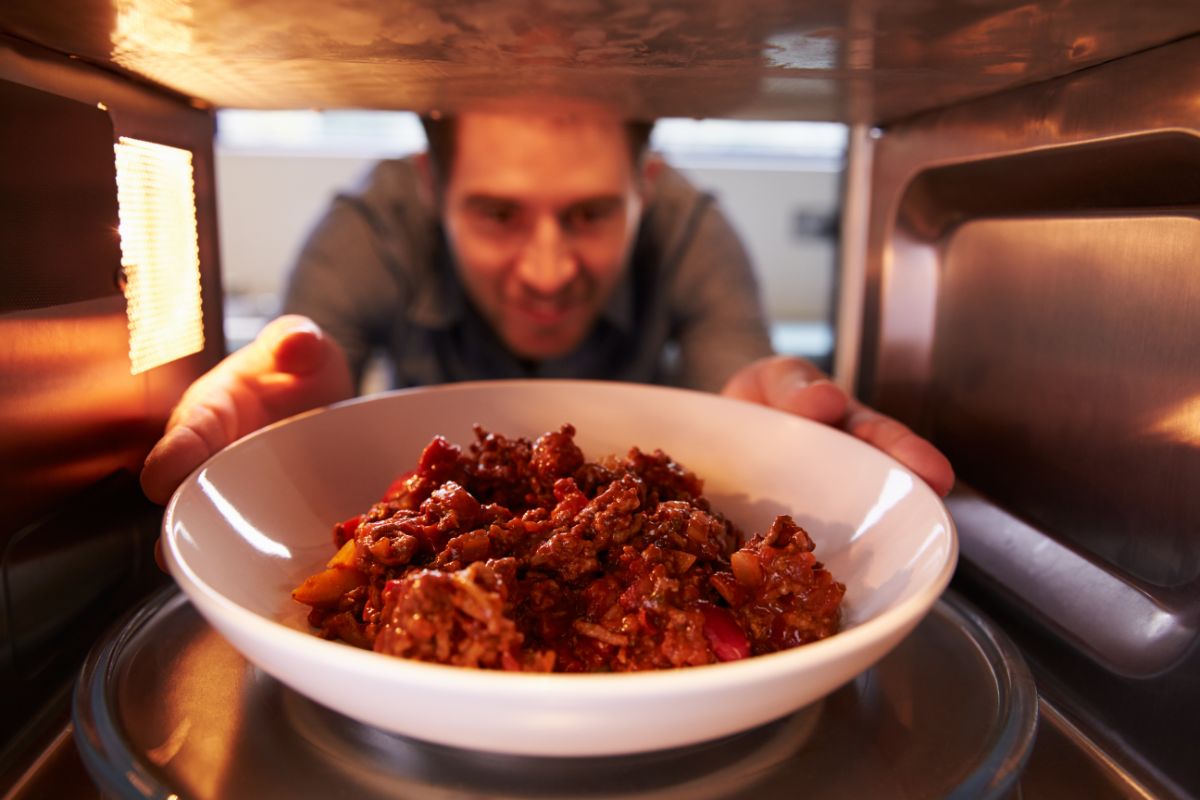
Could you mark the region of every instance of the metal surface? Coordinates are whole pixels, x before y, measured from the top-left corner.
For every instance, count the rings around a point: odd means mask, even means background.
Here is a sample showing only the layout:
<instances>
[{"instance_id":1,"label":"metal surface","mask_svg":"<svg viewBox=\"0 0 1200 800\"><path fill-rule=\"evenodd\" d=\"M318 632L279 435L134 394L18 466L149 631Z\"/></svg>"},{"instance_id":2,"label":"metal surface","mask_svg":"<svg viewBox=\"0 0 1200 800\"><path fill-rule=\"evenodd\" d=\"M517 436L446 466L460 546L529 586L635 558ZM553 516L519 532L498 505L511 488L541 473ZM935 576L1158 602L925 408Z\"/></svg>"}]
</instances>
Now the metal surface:
<instances>
[{"instance_id":1,"label":"metal surface","mask_svg":"<svg viewBox=\"0 0 1200 800\"><path fill-rule=\"evenodd\" d=\"M1135 779L1050 703L1043 699L1039 704L1039 730L1035 749L1022 775L1020 800L1148 800L1157 796L1150 788Z\"/></svg>"},{"instance_id":2,"label":"metal surface","mask_svg":"<svg viewBox=\"0 0 1200 800\"><path fill-rule=\"evenodd\" d=\"M0 79L0 108L23 124L0 126L0 250L6 254L6 269L0 271L0 314L120 294L116 279L120 265L117 231L117 204L112 125L106 113L99 108ZM80 262L95 265L81 272L76 268ZM69 223L71 236L65 235Z\"/></svg>"},{"instance_id":3,"label":"metal surface","mask_svg":"<svg viewBox=\"0 0 1200 800\"><path fill-rule=\"evenodd\" d=\"M796 3L789 0L706 0L555 2L516 0L502 3L285 0L96 0L73 4L70 15L38 0L8 0L0 12L0 30L136 75L209 103L225 107L442 109L511 92L545 89L602 96L641 116L725 116L877 122L1063 74L1198 32L1200 23L1193 0L1059 2L1035 4L1016 0L965 3L863 0L834 3Z\"/></svg>"},{"instance_id":4,"label":"metal surface","mask_svg":"<svg viewBox=\"0 0 1200 800\"><path fill-rule=\"evenodd\" d=\"M624 757L543 759L470 752L429 744L368 728L308 701L252 667L205 623L182 595L167 592L148 605L94 651L80 678L75 699L75 724L84 761L103 789L115 797L255 797L259 796L402 797L635 797L639 798L794 797L801 787L806 797L989 798L1010 796L1033 745L1036 725L1036 692L1019 653L982 618L952 597L942 600L909 638L878 665L819 704L756 730L710 743L675 750Z\"/></svg>"},{"instance_id":5,"label":"metal surface","mask_svg":"<svg viewBox=\"0 0 1200 800\"><path fill-rule=\"evenodd\" d=\"M994 580L1008 586L1028 585L1023 598L1034 607L1057 611L1046 623L1054 626L1117 675L1146 679L1170 670L1187 657L1196 640L1200 621L1193 592L1157 589L1107 569L1014 516L965 486L946 501L956 523L976 532L962 548L963 557L984 566ZM1037 581L1030 581L1028 560L1011 558L1012 553L1036 554ZM1096 625L1096 600L1102 599L1106 610L1104 624ZM1080 576L1087 576L1087 592L1077 593Z\"/></svg>"},{"instance_id":6,"label":"metal surface","mask_svg":"<svg viewBox=\"0 0 1200 800\"><path fill-rule=\"evenodd\" d=\"M961 105L889 128L875 141L859 383L866 398L928 434L955 462L962 488L949 500L962 538L964 574L980 592L1014 611L1006 621L1031 657L1042 688L1083 719L1089 732L1166 796L1200 794L1200 771L1191 746L1200 738L1200 499L1200 285L1195 254L1200 251L1200 39L1194 38L1053 81Z\"/></svg>"}]
</instances>

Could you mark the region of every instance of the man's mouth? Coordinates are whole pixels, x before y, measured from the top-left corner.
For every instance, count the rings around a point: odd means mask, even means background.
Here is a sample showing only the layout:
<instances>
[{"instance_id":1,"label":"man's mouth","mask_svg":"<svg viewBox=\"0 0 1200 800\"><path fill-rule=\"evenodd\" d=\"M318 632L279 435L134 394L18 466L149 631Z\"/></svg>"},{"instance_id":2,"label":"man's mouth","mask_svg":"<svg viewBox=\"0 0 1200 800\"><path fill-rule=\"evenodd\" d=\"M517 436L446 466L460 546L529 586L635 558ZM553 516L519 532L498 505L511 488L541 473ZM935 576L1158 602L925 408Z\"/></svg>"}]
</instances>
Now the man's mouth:
<instances>
[{"instance_id":1,"label":"man's mouth","mask_svg":"<svg viewBox=\"0 0 1200 800\"><path fill-rule=\"evenodd\" d=\"M590 305L586 297L557 296L553 298L527 296L510 299L502 326L504 338L515 351L527 357L541 359L561 355L575 346L592 313Z\"/></svg>"},{"instance_id":2,"label":"man's mouth","mask_svg":"<svg viewBox=\"0 0 1200 800\"><path fill-rule=\"evenodd\" d=\"M542 298L525 296L514 300L510 305L517 310L521 316L540 327L554 327L562 324L575 314L584 304L577 299L563 296L551 298Z\"/></svg>"},{"instance_id":3,"label":"man's mouth","mask_svg":"<svg viewBox=\"0 0 1200 800\"><path fill-rule=\"evenodd\" d=\"M568 304L536 304L522 303L517 307L521 314L539 327L556 327L569 318L575 306Z\"/></svg>"}]
</instances>

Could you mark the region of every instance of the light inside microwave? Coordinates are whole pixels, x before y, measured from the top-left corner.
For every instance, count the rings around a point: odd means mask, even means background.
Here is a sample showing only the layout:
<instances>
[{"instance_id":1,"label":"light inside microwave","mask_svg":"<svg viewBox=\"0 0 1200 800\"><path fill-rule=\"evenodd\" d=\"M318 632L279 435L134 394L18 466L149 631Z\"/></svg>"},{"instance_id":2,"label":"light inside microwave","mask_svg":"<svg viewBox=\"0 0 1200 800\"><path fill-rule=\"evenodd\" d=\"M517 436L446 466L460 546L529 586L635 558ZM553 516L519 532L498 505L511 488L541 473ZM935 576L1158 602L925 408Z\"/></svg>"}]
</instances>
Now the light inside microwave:
<instances>
[{"instance_id":1,"label":"light inside microwave","mask_svg":"<svg viewBox=\"0 0 1200 800\"><path fill-rule=\"evenodd\" d=\"M119 212L119 231L128 321L131 373L135 375L204 349L199 258L192 156L188 150L122 137L115 146Z\"/></svg>"}]
</instances>

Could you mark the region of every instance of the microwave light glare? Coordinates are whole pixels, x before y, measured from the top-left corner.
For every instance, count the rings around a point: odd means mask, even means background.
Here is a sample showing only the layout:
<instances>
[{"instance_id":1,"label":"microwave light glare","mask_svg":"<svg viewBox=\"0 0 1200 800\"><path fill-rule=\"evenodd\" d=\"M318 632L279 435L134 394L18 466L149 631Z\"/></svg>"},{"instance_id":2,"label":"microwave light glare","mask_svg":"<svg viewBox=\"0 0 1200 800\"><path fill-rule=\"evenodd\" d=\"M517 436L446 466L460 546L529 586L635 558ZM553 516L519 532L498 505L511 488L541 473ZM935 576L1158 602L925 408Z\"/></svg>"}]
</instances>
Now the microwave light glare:
<instances>
[{"instance_id":1,"label":"microwave light glare","mask_svg":"<svg viewBox=\"0 0 1200 800\"><path fill-rule=\"evenodd\" d=\"M1200 395L1194 395L1178 401L1153 420L1146 432L1150 435L1167 441L1192 447L1200 447Z\"/></svg>"},{"instance_id":2,"label":"microwave light glare","mask_svg":"<svg viewBox=\"0 0 1200 800\"><path fill-rule=\"evenodd\" d=\"M116 23L113 35L114 55L127 55L145 50L163 54L186 54L192 50L194 34L194 10L191 0L118 0L115 4L116 14Z\"/></svg>"},{"instance_id":3,"label":"microwave light glare","mask_svg":"<svg viewBox=\"0 0 1200 800\"><path fill-rule=\"evenodd\" d=\"M119 215L119 230L128 321L131 373L136 375L204 349L198 240L192 156L188 150L122 137L115 146Z\"/></svg>"}]
</instances>

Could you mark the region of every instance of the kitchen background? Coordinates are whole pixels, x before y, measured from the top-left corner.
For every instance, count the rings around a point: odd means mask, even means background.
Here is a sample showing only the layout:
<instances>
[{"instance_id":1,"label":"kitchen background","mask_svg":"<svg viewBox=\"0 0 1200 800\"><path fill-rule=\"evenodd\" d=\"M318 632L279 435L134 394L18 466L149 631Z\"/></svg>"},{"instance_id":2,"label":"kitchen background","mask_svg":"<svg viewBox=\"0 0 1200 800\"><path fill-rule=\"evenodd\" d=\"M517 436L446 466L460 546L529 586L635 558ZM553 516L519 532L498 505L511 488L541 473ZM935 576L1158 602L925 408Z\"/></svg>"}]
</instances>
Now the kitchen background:
<instances>
[{"instance_id":1,"label":"kitchen background","mask_svg":"<svg viewBox=\"0 0 1200 800\"><path fill-rule=\"evenodd\" d=\"M809 357L827 368L831 367L839 208L847 139L847 126L835 123L667 119L657 124L651 146L702 188L714 194L741 237L757 269L777 351ZM231 350L251 340L264 323L275 315L283 281L303 238L336 192L351 187L376 159L403 155L424 149L424 137L416 117L406 112L352 111L227 111L219 112L216 150L217 196L223 278L226 295L226 334Z\"/></svg>"}]
</instances>

